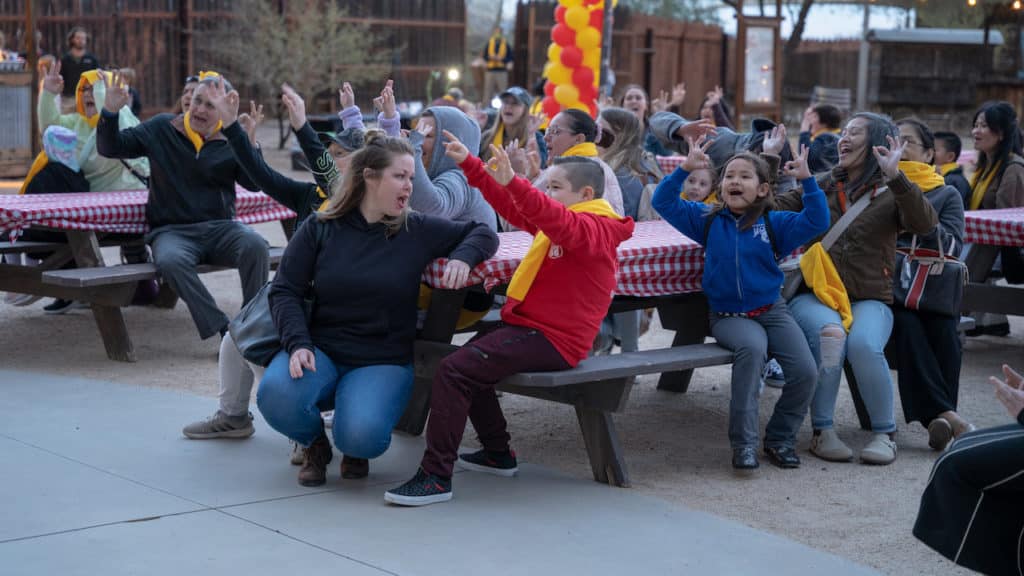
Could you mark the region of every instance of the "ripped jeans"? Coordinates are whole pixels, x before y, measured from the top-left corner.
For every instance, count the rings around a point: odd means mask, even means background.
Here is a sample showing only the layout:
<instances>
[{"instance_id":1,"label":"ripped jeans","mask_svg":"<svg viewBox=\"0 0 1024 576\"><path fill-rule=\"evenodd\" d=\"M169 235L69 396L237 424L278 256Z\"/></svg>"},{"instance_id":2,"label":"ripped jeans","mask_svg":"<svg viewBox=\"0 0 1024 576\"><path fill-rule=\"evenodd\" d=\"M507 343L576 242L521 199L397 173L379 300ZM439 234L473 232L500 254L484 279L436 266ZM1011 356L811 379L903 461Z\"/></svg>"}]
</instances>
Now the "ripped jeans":
<instances>
[{"instance_id":1,"label":"ripped jeans","mask_svg":"<svg viewBox=\"0 0 1024 576\"><path fill-rule=\"evenodd\" d=\"M799 294L789 302L790 310L805 334L819 369L817 386L811 404L811 419L813 428L817 430L832 428L837 397L841 380L844 362L848 357L857 381L859 391L872 424L872 430L877 433L888 433L896 430L894 411L894 386L884 350L893 327L893 313L889 306L878 300L862 300L851 303L854 321L848 334L844 334L839 313L824 305L812 294Z\"/></svg>"}]
</instances>

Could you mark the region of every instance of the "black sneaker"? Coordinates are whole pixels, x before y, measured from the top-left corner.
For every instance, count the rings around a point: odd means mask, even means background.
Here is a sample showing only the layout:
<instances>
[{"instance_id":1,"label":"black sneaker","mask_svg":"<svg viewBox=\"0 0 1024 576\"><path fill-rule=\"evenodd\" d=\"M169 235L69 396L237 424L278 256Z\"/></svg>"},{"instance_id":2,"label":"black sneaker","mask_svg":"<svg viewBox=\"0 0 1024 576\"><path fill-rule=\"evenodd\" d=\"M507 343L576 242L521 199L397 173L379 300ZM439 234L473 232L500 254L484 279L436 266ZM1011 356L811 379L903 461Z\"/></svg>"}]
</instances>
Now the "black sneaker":
<instances>
[{"instance_id":1,"label":"black sneaker","mask_svg":"<svg viewBox=\"0 0 1024 576\"><path fill-rule=\"evenodd\" d=\"M510 450L501 452L493 452L482 449L476 452L459 454L459 466L465 469L506 477L511 477L516 475L518 471L517 460L514 451Z\"/></svg>"},{"instance_id":2,"label":"black sneaker","mask_svg":"<svg viewBox=\"0 0 1024 576\"><path fill-rule=\"evenodd\" d=\"M385 493L385 501L404 506L420 506L447 501L452 499L451 480L425 472L421 467L412 479L400 486Z\"/></svg>"},{"instance_id":3,"label":"black sneaker","mask_svg":"<svg viewBox=\"0 0 1024 576\"><path fill-rule=\"evenodd\" d=\"M45 314L56 315L63 314L72 309L75 303L73 300L54 299L54 301L42 308Z\"/></svg>"}]
</instances>

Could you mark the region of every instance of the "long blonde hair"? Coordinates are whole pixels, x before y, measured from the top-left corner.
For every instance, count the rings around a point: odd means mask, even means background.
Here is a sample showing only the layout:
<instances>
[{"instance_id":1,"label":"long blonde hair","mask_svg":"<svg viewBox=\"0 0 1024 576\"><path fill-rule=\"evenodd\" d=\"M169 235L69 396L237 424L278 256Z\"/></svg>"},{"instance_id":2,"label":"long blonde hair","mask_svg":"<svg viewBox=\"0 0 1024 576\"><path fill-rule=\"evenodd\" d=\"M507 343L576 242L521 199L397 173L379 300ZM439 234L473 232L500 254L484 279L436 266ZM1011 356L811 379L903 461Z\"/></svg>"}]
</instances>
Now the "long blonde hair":
<instances>
[{"instance_id":1,"label":"long blonde hair","mask_svg":"<svg viewBox=\"0 0 1024 576\"><path fill-rule=\"evenodd\" d=\"M364 172L368 169L378 175L391 165L396 157L402 155L414 156L413 148L406 140L387 136L381 131L371 131L367 133L364 147L352 154L349 167L336 187L326 208L316 214L321 222L342 217L354 210L358 209L366 194L367 187ZM398 217L386 217L381 221L388 227L388 237L396 234L405 224L409 210L407 206Z\"/></svg>"}]
</instances>

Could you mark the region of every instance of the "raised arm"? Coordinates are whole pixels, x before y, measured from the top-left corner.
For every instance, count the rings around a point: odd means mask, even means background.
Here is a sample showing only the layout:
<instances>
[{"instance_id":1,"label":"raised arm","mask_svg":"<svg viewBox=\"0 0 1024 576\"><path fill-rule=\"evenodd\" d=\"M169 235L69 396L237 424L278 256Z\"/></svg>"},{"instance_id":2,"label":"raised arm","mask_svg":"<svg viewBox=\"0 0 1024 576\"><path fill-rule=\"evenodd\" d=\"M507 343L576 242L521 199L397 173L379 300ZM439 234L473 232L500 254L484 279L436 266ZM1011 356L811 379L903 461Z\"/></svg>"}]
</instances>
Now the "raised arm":
<instances>
[{"instance_id":1,"label":"raised arm","mask_svg":"<svg viewBox=\"0 0 1024 576\"><path fill-rule=\"evenodd\" d=\"M470 185L480 190L484 198L496 212L513 226L532 234L536 234L536 227L520 215L518 209L509 195L507 188L497 181L494 174L498 168L496 162L493 170L489 168L480 159L470 154L468 149L452 134L446 131L444 145L448 156L457 162ZM513 176L506 174L501 174L503 178Z\"/></svg>"},{"instance_id":2,"label":"raised arm","mask_svg":"<svg viewBox=\"0 0 1024 576\"><path fill-rule=\"evenodd\" d=\"M905 145L890 136L887 136L888 146L876 146L872 150L887 184L894 195L897 206L901 228L915 234L923 235L932 231L939 222L935 210L925 198L923 193L918 186L909 180L898 168L898 162Z\"/></svg>"},{"instance_id":3,"label":"raised arm","mask_svg":"<svg viewBox=\"0 0 1024 576\"><path fill-rule=\"evenodd\" d=\"M422 162L422 145L425 137L431 128L421 123L417 130L411 132L409 138L414 150L414 161L415 169L410 207L423 213L450 219L456 219L466 211L469 199L469 185L464 175L456 171L449 171L431 180ZM436 138L435 145L441 145L440 138Z\"/></svg>"}]
</instances>

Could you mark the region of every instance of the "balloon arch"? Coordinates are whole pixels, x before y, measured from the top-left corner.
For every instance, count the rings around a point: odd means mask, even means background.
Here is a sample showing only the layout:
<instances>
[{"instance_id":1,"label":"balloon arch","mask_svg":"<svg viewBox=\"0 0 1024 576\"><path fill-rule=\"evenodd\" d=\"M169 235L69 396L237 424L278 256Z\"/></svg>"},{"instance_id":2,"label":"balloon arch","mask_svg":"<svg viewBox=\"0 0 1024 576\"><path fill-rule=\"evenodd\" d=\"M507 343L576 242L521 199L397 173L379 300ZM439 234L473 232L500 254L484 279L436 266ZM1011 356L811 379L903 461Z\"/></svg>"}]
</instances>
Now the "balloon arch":
<instances>
[{"instance_id":1,"label":"balloon arch","mask_svg":"<svg viewBox=\"0 0 1024 576\"><path fill-rule=\"evenodd\" d=\"M552 41L547 50L548 61L545 65L543 74L546 79L543 112L551 119L561 110L575 108L597 117L597 101L601 61L601 50L605 0L560 0L555 12L556 23L551 32ZM614 7L618 0L611 0Z\"/></svg>"}]
</instances>

